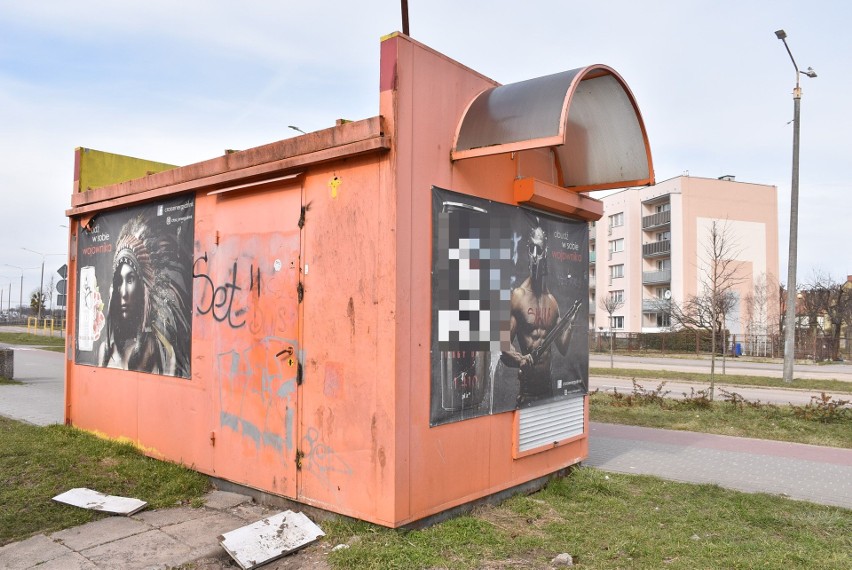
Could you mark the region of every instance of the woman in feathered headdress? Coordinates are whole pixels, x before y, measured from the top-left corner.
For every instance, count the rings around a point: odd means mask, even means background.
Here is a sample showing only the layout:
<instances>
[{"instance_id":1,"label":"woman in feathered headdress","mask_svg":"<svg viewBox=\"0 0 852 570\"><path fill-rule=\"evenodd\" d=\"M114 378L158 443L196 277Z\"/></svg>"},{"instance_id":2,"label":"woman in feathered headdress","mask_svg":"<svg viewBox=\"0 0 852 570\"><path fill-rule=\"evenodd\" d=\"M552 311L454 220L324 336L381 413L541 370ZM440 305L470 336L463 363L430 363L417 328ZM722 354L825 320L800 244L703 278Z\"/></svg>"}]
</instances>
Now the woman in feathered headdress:
<instances>
[{"instance_id":1,"label":"woman in feathered headdress","mask_svg":"<svg viewBox=\"0 0 852 570\"><path fill-rule=\"evenodd\" d=\"M100 348L100 362L102 366L168 375L189 377L188 347L176 348L175 344L188 339L189 331L184 299L186 291L185 272L179 259L175 240L167 236L154 236L145 217L140 214L127 222L123 227L116 242L105 339Z\"/></svg>"}]
</instances>

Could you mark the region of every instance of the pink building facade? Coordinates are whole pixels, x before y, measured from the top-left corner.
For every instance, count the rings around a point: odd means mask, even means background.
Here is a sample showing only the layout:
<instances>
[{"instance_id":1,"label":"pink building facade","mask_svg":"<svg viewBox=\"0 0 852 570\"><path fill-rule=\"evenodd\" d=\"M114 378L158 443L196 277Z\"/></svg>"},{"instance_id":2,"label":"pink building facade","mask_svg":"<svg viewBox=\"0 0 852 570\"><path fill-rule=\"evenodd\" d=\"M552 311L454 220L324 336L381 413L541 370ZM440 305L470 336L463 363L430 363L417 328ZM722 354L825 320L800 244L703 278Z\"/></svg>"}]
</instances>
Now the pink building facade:
<instances>
[{"instance_id":1,"label":"pink building facade","mask_svg":"<svg viewBox=\"0 0 852 570\"><path fill-rule=\"evenodd\" d=\"M726 328L733 334L766 334L770 323L777 321L777 303L768 302L756 307L750 300L757 296L777 291L779 271L777 190L775 186L738 182L729 176L714 179L679 176L648 187L622 190L603 198L604 212L602 219L590 226L590 308L590 329L623 332L660 332L672 330L671 303L682 303L691 296L699 295L705 286L710 234L713 223L724 235L736 269L736 307L727 318ZM608 313L599 306L601 296L611 294L624 299L624 305L613 313L611 323Z\"/></svg>"}]
</instances>

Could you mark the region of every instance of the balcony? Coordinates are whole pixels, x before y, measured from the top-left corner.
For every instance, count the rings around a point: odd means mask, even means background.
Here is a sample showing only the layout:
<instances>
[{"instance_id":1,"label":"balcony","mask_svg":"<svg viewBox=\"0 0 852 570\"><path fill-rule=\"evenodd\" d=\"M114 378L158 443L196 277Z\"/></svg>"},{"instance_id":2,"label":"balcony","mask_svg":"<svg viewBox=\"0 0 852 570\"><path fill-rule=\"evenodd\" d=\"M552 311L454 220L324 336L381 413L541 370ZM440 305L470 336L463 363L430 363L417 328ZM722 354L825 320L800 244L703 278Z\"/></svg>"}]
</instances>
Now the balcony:
<instances>
[{"instance_id":1,"label":"balcony","mask_svg":"<svg viewBox=\"0 0 852 570\"><path fill-rule=\"evenodd\" d=\"M642 299L642 307L643 313L670 313L671 309L671 301L669 300L656 298Z\"/></svg>"},{"instance_id":2,"label":"balcony","mask_svg":"<svg viewBox=\"0 0 852 570\"><path fill-rule=\"evenodd\" d=\"M591 251L589 254L589 260L592 264L596 263L596 253L595 251Z\"/></svg>"},{"instance_id":3,"label":"balcony","mask_svg":"<svg viewBox=\"0 0 852 570\"><path fill-rule=\"evenodd\" d=\"M653 257L670 255L671 247L671 240L663 240L649 243L643 245L643 257Z\"/></svg>"},{"instance_id":4,"label":"balcony","mask_svg":"<svg viewBox=\"0 0 852 570\"><path fill-rule=\"evenodd\" d=\"M671 270L664 270L662 271L643 272L643 284L646 285L669 283L671 282Z\"/></svg>"},{"instance_id":5,"label":"balcony","mask_svg":"<svg viewBox=\"0 0 852 570\"><path fill-rule=\"evenodd\" d=\"M642 218L642 229L644 230L655 229L670 225L671 217L671 211L663 211Z\"/></svg>"}]
</instances>

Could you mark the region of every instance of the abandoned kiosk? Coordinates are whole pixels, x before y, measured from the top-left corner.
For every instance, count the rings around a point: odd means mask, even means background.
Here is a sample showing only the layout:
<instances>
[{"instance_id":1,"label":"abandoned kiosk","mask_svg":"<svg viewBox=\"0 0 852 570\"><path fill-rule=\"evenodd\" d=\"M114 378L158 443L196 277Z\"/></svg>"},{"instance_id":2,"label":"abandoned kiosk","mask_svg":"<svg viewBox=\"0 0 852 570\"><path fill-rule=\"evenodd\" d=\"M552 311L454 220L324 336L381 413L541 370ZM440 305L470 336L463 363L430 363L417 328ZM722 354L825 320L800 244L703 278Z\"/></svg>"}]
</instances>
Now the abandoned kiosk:
<instances>
[{"instance_id":1,"label":"abandoned kiosk","mask_svg":"<svg viewBox=\"0 0 852 570\"><path fill-rule=\"evenodd\" d=\"M212 476L324 509L392 527L405 525L481 498L539 482L586 458L588 415L588 221L600 218L602 205L585 192L653 183L653 170L645 128L631 92L615 70L599 64L503 86L399 33L381 40L379 115L179 168L78 148L71 208L66 422L81 428L134 441L150 455L182 463Z\"/></svg>"}]
</instances>

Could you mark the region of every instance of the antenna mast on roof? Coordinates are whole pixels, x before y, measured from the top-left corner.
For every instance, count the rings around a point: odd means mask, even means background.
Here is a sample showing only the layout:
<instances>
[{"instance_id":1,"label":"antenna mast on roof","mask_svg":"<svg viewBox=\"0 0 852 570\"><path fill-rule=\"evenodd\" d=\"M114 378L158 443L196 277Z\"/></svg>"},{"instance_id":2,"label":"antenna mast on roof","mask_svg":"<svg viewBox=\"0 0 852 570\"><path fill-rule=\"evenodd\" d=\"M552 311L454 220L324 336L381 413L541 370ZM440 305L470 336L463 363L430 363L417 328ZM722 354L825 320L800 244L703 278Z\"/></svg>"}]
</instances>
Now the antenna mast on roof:
<instances>
[{"instance_id":1,"label":"antenna mast on roof","mask_svg":"<svg viewBox=\"0 0 852 570\"><path fill-rule=\"evenodd\" d=\"M409 34L409 28L408 5L408 0L401 0L402 25L402 31L407 37Z\"/></svg>"}]
</instances>

